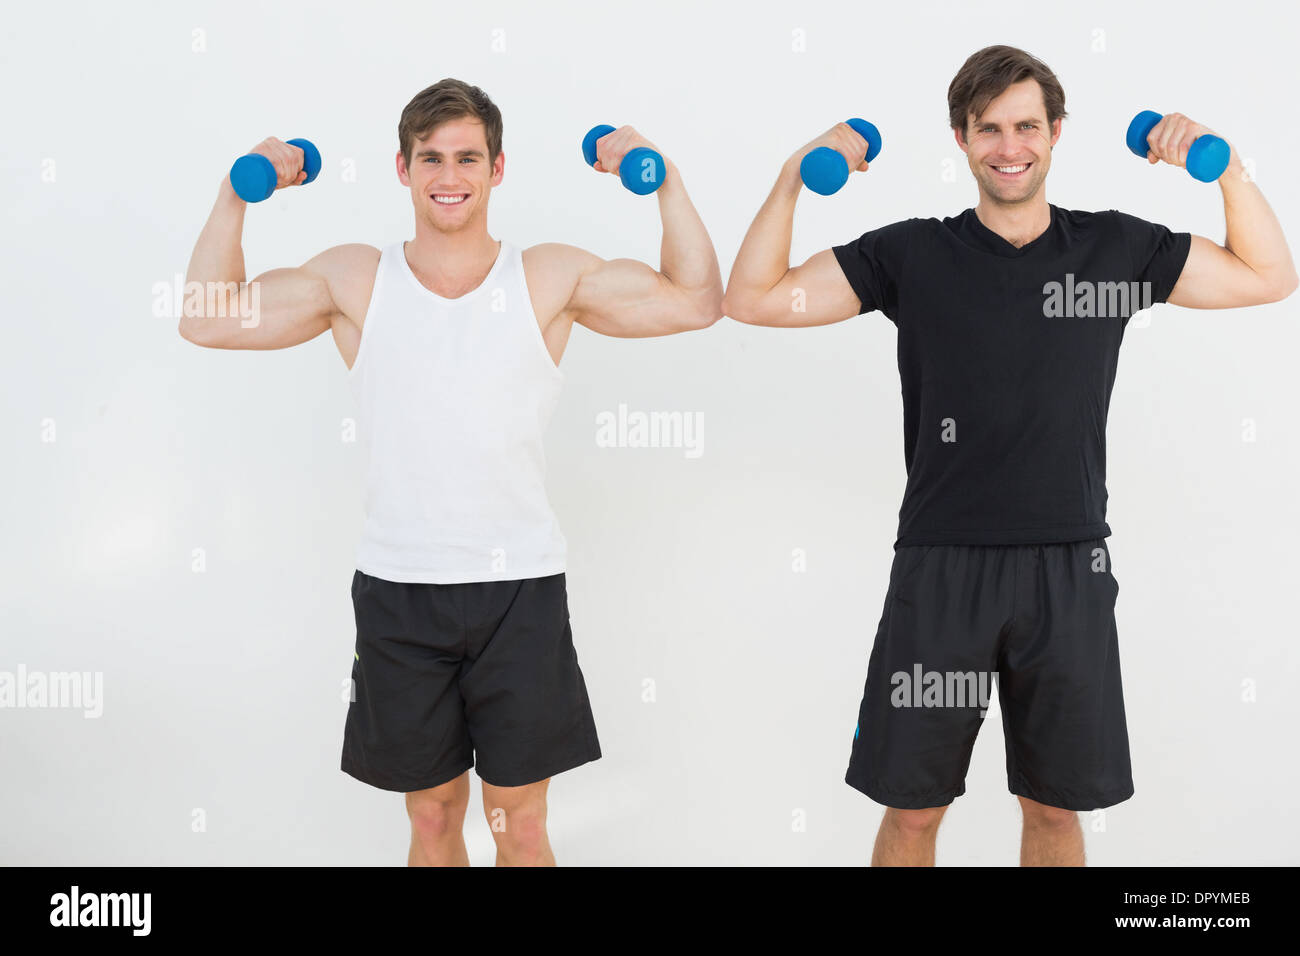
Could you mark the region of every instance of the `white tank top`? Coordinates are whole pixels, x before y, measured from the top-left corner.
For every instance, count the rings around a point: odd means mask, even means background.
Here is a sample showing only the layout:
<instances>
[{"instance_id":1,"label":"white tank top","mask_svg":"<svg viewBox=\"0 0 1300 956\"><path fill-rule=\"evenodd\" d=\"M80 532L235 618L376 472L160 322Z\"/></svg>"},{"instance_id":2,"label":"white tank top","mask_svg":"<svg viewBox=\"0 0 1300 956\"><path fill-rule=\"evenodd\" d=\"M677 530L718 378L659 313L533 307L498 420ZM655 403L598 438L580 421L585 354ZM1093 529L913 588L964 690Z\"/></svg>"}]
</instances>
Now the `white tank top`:
<instances>
[{"instance_id":1,"label":"white tank top","mask_svg":"<svg viewBox=\"0 0 1300 956\"><path fill-rule=\"evenodd\" d=\"M567 545L546 497L543 436L564 380L545 345L526 287L521 250L503 240L495 263L480 286L456 299L443 298L421 284L408 265L402 241L383 248L357 354L348 377L359 407L358 433L364 449L365 518L356 567L368 575L396 582L448 583L533 578L564 571Z\"/></svg>"}]
</instances>

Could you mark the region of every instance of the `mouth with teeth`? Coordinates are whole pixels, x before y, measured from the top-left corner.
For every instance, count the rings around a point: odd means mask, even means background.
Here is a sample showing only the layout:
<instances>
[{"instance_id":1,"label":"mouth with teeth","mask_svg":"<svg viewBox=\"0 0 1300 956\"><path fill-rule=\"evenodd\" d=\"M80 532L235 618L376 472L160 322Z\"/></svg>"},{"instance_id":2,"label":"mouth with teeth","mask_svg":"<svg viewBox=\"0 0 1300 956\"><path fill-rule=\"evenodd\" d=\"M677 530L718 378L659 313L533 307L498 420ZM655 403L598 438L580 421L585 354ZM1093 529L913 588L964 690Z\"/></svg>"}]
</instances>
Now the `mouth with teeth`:
<instances>
[{"instance_id":1,"label":"mouth with teeth","mask_svg":"<svg viewBox=\"0 0 1300 956\"><path fill-rule=\"evenodd\" d=\"M436 203L440 205L453 206L461 203L468 199L469 194L456 193L458 194L432 194L432 197Z\"/></svg>"},{"instance_id":2,"label":"mouth with teeth","mask_svg":"<svg viewBox=\"0 0 1300 956\"><path fill-rule=\"evenodd\" d=\"M992 165L998 179L1009 181L1015 181L1022 177L1026 174L1032 163L1024 163L1013 165Z\"/></svg>"}]
</instances>

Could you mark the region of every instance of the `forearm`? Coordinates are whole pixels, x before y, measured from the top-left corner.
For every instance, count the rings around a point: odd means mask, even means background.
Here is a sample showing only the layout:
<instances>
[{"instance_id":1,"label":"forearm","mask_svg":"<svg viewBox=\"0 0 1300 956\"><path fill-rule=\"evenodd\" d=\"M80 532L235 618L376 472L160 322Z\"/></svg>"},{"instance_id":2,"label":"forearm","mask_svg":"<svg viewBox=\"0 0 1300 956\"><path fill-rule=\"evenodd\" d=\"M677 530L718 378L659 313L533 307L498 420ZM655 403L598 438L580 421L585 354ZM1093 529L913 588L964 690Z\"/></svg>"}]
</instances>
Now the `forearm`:
<instances>
[{"instance_id":1,"label":"forearm","mask_svg":"<svg viewBox=\"0 0 1300 956\"><path fill-rule=\"evenodd\" d=\"M202 287L213 288L231 283L245 283L246 275L241 241L246 205L235 193L228 178L224 178L217 199L197 240L187 269L186 284L197 283ZM186 314L193 312L194 308L187 308ZM197 302L189 304L201 309Z\"/></svg>"},{"instance_id":2,"label":"forearm","mask_svg":"<svg viewBox=\"0 0 1300 956\"><path fill-rule=\"evenodd\" d=\"M678 171L672 163L665 158L665 181L657 191L663 227L659 271L693 299L698 300L703 311L715 317L719 313L723 290L719 266L713 243L698 213L690 200Z\"/></svg>"},{"instance_id":3,"label":"forearm","mask_svg":"<svg viewBox=\"0 0 1300 956\"><path fill-rule=\"evenodd\" d=\"M1233 150L1231 163L1218 181L1222 191L1226 224L1225 248L1248 266L1270 285L1286 286L1295 282L1296 269L1280 223L1255 182L1246 180L1242 164Z\"/></svg>"},{"instance_id":4,"label":"forearm","mask_svg":"<svg viewBox=\"0 0 1300 956\"><path fill-rule=\"evenodd\" d=\"M764 295L780 281L790 268L790 254L795 206L802 186L796 161L792 158L784 164L774 187L749 228L734 262L727 288L727 297L736 307L748 298L758 298Z\"/></svg>"}]
</instances>

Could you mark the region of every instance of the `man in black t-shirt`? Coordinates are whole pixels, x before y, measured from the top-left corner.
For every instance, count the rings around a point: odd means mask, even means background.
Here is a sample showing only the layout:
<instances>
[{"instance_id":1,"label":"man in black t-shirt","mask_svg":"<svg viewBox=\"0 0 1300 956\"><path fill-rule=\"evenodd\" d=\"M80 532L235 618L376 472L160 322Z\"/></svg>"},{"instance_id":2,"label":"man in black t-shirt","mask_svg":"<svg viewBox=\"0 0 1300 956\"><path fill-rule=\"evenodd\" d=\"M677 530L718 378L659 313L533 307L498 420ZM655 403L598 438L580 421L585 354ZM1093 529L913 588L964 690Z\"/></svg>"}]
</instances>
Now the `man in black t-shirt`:
<instances>
[{"instance_id":1,"label":"man in black t-shirt","mask_svg":"<svg viewBox=\"0 0 1300 956\"><path fill-rule=\"evenodd\" d=\"M933 864L936 831L946 806L964 791L971 750L995 685L1004 724L1009 788L1025 811L1020 862L1026 865L1083 865L1083 839L1076 812L1115 805L1133 795L1114 615L1117 587L1106 542L1105 426L1120 344L1130 315L1157 302L1193 308L1231 308L1282 300L1297 287L1296 271L1279 223L1234 151L1220 182L1227 220L1227 246L1114 211L1079 212L1048 204L1044 185L1065 114L1063 90L1049 68L1022 50L997 45L972 54L948 88L950 124L979 187L978 205L948 219L908 219L877 228L791 268L788 261L801 158L820 145L840 151L852 169L865 170L866 143L850 126L841 123L791 156L736 256L723 312L745 323L786 328L824 325L877 309L897 326L907 477L885 605L873 647L846 782L888 808L877 836L873 865ZM1148 161L1184 166L1190 144L1208 129L1179 114L1169 114L1150 132Z\"/></svg>"}]
</instances>

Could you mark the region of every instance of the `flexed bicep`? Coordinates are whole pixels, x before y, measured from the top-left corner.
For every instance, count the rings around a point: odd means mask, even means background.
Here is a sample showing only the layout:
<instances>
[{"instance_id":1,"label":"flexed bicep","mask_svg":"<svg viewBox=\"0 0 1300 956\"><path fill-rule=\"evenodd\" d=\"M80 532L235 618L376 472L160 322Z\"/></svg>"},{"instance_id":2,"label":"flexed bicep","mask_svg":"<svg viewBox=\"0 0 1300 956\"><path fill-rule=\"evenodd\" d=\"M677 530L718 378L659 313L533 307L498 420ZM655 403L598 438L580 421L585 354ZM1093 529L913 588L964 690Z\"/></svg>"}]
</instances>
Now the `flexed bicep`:
<instances>
[{"instance_id":1,"label":"flexed bicep","mask_svg":"<svg viewBox=\"0 0 1300 956\"><path fill-rule=\"evenodd\" d=\"M1202 236L1193 235L1186 262L1168 299L1168 303L1189 308L1208 309L1237 308L1277 301L1286 296L1287 292L1275 288L1275 284L1229 250Z\"/></svg>"},{"instance_id":2,"label":"flexed bicep","mask_svg":"<svg viewBox=\"0 0 1300 956\"><path fill-rule=\"evenodd\" d=\"M861 312L861 302L832 249L817 252L801 265L790 268L774 286L763 294L734 301L737 297L729 289L726 303L727 315L738 321L761 326L789 328L827 325L856 316Z\"/></svg>"},{"instance_id":3,"label":"flexed bicep","mask_svg":"<svg viewBox=\"0 0 1300 956\"><path fill-rule=\"evenodd\" d=\"M208 348L262 350L287 348L309 341L327 330L344 309L341 304L348 281L368 263L377 259L378 251L368 246L353 244L330 248L297 267L269 269L246 282L215 284L224 287L208 294L210 283L200 283L205 292L196 291L186 302L186 317L182 319L181 330L186 339Z\"/></svg>"},{"instance_id":4,"label":"flexed bicep","mask_svg":"<svg viewBox=\"0 0 1300 956\"><path fill-rule=\"evenodd\" d=\"M669 278L643 262L625 258L606 260L588 254L590 258L584 264L566 308L578 323L600 334L627 338L661 336L706 327L717 317L702 314L698 297L673 283Z\"/></svg>"}]
</instances>

